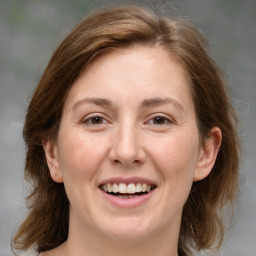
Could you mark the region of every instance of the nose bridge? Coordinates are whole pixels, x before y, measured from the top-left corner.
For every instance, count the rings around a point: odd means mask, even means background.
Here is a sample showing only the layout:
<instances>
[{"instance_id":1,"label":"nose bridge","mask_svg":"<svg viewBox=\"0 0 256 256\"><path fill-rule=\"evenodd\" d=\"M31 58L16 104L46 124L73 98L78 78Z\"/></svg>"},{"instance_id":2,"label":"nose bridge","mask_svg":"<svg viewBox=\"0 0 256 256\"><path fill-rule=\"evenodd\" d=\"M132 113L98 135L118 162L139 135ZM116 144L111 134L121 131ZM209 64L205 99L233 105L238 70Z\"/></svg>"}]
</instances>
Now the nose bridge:
<instances>
[{"instance_id":1,"label":"nose bridge","mask_svg":"<svg viewBox=\"0 0 256 256\"><path fill-rule=\"evenodd\" d=\"M113 144L111 151L111 157L112 161L121 163L121 164L126 166L131 164L134 163L142 162L144 159L144 155L141 143L140 144L139 133L139 128L136 124L136 123L131 120L127 119L122 122L118 126L114 135Z\"/></svg>"}]
</instances>

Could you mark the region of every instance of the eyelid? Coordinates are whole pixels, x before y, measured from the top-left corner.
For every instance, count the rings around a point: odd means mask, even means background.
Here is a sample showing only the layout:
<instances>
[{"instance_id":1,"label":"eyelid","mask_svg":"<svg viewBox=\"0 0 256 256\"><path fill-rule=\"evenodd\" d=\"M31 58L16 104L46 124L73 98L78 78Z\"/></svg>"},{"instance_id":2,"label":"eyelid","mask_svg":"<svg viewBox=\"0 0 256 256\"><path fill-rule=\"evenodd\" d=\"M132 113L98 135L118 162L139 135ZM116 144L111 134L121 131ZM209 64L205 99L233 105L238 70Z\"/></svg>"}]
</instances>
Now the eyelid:
<instances>
[{"instance_id":1,"label":"eyelid","mask_svg":"<svg viewBox=\"0 0 256 256\"><path fill-rule=\"evenodd\" d=\"M172 118L171 117L164 114L157 113L152 115L146 120L148 121L144 122L147 124L155 118L158 118L159 117L164 119L168 121L168 123L166 124L167 123L161 124L156 124L150 123L151 125L162 126L166 125L174 124L176 121Z\"/></svg>"},{"instance_id":2,"label":"eyelid","mask_svg":"<svg viewBox=\"0 0 256 256\"><path fill-rule=\"evenodd\" d=\"M99 113L91 113L93 114L89 114L84 117L81 122L84 124L94 126L104 125L105 124L110 122L108 120L103 114ZM103 124L95 124L89 123L87 122L93 119L93 118L97 118L95 117L99 117L106 121L106 122L101 123Z\"/></svg>"},{"instance_id":3,"label":"eyelid","mask_svg":"<svg viewBox=\"0 0 256 256\"><path fill-rule=\"evenodd\" d=\"M169 116L169 115L157 113L155 114L153 114L148 117L146 122L143 124L148 124L158 126L170 125L176 123L175 119ZM100 113L91 113L93 114L89 114L82 118L81 123L85 124L89 126L95 126L104 125L110 123L110 121L106 118L104 114ZM167 121L168 122L163 124L159 124L149 123L155 118L159 118L157 117L165 119L165 121ZM89 121L97 117L99 117L103 119L103 123L97 124L90 123Z\"/></svg>"}]
</instances>

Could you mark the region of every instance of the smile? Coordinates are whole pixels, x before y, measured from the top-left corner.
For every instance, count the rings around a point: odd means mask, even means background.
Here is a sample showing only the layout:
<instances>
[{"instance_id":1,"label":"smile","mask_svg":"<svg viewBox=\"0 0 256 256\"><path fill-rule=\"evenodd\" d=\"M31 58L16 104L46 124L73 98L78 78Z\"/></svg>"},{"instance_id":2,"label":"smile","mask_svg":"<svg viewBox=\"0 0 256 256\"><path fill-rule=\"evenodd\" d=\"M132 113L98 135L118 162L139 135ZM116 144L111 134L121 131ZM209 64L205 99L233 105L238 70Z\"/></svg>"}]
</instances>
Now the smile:
<instances>
[{"instance_id":1,"label":"smile","mask_svg":"<svg viewBox=\"0 0 256 256\"><path fill-rule=\"evenodd\" d=\"M103 191L114 196L116 196L120 198L128 199L141 196L146 194L156 188L156 186L145 183L131 183L127 184L123 183L108 183L101 185L100 188Z\"/></svg>"}]
</instances>

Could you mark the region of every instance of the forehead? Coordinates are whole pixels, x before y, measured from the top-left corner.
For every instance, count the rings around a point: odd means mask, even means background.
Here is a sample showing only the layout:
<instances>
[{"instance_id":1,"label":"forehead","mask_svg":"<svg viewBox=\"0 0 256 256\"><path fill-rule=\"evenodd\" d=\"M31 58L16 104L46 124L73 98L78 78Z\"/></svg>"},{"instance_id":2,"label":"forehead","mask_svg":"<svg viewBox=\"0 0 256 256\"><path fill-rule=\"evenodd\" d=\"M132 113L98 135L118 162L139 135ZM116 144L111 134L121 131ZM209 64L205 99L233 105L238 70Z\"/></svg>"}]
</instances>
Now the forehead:
<instances>
[{"instance_id":1,"label":"forehead","mask_svg":"<svg viewBox=\"0 0 256 256\"><path fill-rule=\"evenodd\" d=\"M88 65L72 86L67 98L67 103L77 101L83 97L112 98L113 101L124 100L123 96L125 96L126 100L130 99L143 101L143 97L166 97L166 93L179 100L183 98L191 98L187 73L179 62L164 50L158 46L153 48L138 46L129 48L116 50L98 57Z\"/></svg>"}]
</instances>

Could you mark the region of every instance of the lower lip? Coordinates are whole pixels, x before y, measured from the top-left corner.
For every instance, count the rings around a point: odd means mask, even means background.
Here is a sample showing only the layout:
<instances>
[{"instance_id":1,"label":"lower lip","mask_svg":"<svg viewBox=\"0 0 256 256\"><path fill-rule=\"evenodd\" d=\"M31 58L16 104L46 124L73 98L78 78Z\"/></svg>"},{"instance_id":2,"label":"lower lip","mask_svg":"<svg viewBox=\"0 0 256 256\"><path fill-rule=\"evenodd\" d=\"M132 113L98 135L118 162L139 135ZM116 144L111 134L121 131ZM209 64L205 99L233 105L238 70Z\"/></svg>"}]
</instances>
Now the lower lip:
<instances>
[{"instance_id":1,"label":"lower lip","mask_svg":"<svg viewBox=\"0 0 256 256\"><path fill-rule=\"evenodd\" d=\"M143 204L149 200L152 196L154 193L156 189L151 190L149 193L135 197L131 198L123 199L125 198L120 198L117 196L112 195L105 192L100 189L99 189L102 195L107 201L116 206L122 208L132 208L137 207Z\"/></svg>"}]
</instances>

